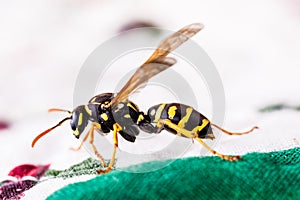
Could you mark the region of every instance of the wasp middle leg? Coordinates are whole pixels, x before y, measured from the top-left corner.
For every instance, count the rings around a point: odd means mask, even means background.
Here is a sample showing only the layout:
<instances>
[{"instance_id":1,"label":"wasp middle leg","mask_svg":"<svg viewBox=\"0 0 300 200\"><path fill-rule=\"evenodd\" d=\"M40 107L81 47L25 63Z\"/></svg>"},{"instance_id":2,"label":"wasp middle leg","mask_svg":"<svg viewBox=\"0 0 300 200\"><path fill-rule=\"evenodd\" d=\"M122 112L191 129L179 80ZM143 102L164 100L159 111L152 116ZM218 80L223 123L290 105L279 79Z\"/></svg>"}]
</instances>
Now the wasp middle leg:
<instances>
[{"instance_id":1,"label":"wasp middle leg","mask_svg":"<svg viewBox=\"0 0 300 200\"><path fill-rule=\"evenodd\" d=\"M118 137L117 133L122 130L121 126L117 123L113 124L113 137L114 147L111 160L110 161L109 166L104 170L97 170L98 175L99 174L103 174L108 172L112 169L115 162L116 151L118 147Z\"/></svg>"}]
</instances>

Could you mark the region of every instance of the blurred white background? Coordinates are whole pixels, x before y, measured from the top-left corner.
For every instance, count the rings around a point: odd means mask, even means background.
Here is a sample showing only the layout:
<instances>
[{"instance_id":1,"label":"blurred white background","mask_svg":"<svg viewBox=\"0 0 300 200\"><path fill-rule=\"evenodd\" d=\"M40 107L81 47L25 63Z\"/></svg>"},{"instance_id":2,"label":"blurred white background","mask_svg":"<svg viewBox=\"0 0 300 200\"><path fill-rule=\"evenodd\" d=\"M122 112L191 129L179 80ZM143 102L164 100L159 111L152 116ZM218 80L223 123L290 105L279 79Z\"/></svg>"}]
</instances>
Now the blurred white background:
<instances>
[{"instance_id":1,"label":"blurred white background","mask_svg":"<svg viewBox=\"0 0 300 200\"><path fill-rule=\"evenodd\" d=\"M206 28L193 38L207 53L216 65L223 82L226 98L226 119L223 127L229 130L245 130L257 124L261 129L252 134L241 137L222 137L216 148L223 153L245 153L253 151L269 151L299 146L299 136L300 112L289 110L267 113L258 113L259 108L276 103L285 103L291 105L300 105L299 81L300 69L300 0L264 0L260 1L220 0L203 1L198 0L174 1L143 1L137 0L115 1L76 0L36 1L1 1L0 6L0 71L0 121L10 123L9 128L0 130L0 177L5 176L14 166L25 163L45 164L51 163L53 168L64 168L81 161L90 155L85 151L73 152L67 148L80 144L74 137L68 123L54 131L39 142L33 150L30 145L32 140L37 134L56 123L66 115L55 113L48 114L47 109L53 107L73 109L73 91L77 75L86 58L100 44L118 33L124 26L139 21L150 23L163 28L175 31L184 26L196 22L202 22ZM195 144L189 155L196 155L201 145Z\"/></svg>"}]
</instances>

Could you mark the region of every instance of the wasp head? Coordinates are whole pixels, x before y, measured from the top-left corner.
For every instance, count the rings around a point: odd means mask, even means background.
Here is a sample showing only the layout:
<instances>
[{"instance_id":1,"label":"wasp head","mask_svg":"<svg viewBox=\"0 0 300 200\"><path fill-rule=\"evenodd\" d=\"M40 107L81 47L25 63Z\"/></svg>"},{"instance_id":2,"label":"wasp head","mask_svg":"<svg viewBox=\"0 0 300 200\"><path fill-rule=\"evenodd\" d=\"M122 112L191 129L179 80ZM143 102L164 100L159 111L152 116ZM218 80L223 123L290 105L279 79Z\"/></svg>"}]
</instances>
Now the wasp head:
<instances>
[{"instance_id":1,"label":"wasp head","mask_svg":"<svg viewBox=\"0 0 300 200\"><path fill-rule=\"evenodd\" d=\"M88 123L89 118L84 107L86 106L77 106L73 111L71 116L71 120L70 122L71 128L73 131L73 135L77 138L81 137L80 136L83 132Z\"/></svg>"},{"instance_id":2,"label":"wasp head","mask_svg":"<svg viewBox=\"0 0 300 200\"><path fill-rule=\"evenodd\" d=\"M77 138L79 138L82 133L87 125L88 123L88 119L84 104L75 108L72 112L67 110L60 109L54 108L48 110L49 112L53 112L57 111L62 112L66 112L70 114L70 116L65 118L59 122L59 123L52 127L39 134L33 141L32 143L32 147L34 147L35 143L42 137L64 123L65 121L70 120L70 124L73 131L74 136Z\"/></svg>"}]
</instances>

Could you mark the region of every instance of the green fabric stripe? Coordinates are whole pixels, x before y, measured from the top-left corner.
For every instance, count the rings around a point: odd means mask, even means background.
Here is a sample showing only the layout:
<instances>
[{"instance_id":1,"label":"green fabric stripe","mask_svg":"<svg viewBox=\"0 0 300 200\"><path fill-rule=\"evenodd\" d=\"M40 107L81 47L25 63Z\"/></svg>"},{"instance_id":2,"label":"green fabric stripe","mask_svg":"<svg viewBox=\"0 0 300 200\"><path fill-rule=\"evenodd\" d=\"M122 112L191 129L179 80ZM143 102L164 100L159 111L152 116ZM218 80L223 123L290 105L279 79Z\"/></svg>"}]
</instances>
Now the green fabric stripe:
<instances>
[{"instance_id":1,"label":"green fabric stripe","mask_svg":"<svg viewBox=\"0 0 300 200\"><path fill-rule=\"evenodd\" d=\"M147 173L130 173L122 171L116 171L100 176L88 181L69 185L51 195L47 200L65 200L70 199L75 200L83 199L87 200L104 199L205 199L263 199L281 200L284 199L300 199L300 147L288 150L268 153L251 153L243 156L241 161L235 162L230 162L222 160L216 157L190 158L178 159L162 169ZM135 166L135 168L149 168L157 162L151 162Z\"/></svg>"}]
</instances>

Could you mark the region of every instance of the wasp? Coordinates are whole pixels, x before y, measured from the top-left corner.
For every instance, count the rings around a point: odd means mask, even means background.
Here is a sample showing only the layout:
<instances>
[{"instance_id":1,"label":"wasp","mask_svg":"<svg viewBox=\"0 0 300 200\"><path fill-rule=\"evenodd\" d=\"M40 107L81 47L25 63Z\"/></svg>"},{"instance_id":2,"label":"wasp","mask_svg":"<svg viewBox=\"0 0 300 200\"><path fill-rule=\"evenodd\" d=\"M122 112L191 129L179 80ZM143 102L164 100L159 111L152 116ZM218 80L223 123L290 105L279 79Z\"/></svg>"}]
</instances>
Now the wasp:
<instances>
[{"instance_id":1,"label":"wasp","mask_svg":"<svg viewBox=\"0 0 300 200\"><path fill-rule=\"evenodd\" d=\"M145 85L149 79L173 66L177 61L173 58L167 55L188 40L202 29L203 25L199 23L195 23L187 26L174 33L160 43L154 52L135 72L118 93L105 93L95 96L85 105L81 105L77 107L72 111L55 108L49 109L49 112L57 111L66 112L70 115L62 120L56 125L39 134L32 142L32 148L39 139L68 120L70 120L70 124L74 137L79 138L86 128L88 124L91 124L90 129L83 138L80 145L73 150L79 150L88 139L92 147L95 154L105 168L97 171L99 173L107 173L113 168L118 144L118 135L130 142L135 142L136 138L139 134L141 130L147 133L159 133L165 130L173 134L191 139L197 141L212 153L225 160L234 161L241 159L239 155L231 156L222 154L209 147L202 139L215 139L212 129L212 127L216 128L229 135L241 135L249 133L256 129L256 126L245 132L230 132L212 123L203 115L190 106L179 103L163 103L150 107L146 113L139 110L136 104L129 100L129 96ZM113 130L113 141L114 145L111 159L107 167L104 159L98 151L94 143L94 136L95 130L103 136Z\"/></svg>"}]
</instances>

